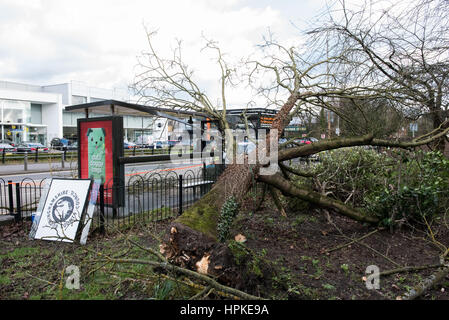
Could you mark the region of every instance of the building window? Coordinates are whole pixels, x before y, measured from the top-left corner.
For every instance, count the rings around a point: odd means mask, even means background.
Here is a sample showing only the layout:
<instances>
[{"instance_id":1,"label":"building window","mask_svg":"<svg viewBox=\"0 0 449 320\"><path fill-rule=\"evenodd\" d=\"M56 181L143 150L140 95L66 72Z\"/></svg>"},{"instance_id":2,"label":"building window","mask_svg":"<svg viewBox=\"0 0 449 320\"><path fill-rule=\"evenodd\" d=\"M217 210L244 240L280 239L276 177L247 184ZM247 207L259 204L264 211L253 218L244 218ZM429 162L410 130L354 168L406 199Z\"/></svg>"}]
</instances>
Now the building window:
<instances>
[{"instance_id":1,"label":"building window","mask_svg":"<svg viewBox=\"0 0 449 320\"><path fill-rule=\"evenodd\" d=\"M34 124L42 124L42 105L40 104L33 104L32 102L31 107L31 120L30 122Z\"/></svg>"},{"instance_id":2,"label":"building window","mask_svg":"<svg viewBox=\"0 0 449 320\"><path fill-rule=\"evenodd\" d=\"M0 103L2 106L2 123L27 123L31 122L31 106L29 102L22 101L8 100L2 100Z\"/></svg>"}]
</instances>

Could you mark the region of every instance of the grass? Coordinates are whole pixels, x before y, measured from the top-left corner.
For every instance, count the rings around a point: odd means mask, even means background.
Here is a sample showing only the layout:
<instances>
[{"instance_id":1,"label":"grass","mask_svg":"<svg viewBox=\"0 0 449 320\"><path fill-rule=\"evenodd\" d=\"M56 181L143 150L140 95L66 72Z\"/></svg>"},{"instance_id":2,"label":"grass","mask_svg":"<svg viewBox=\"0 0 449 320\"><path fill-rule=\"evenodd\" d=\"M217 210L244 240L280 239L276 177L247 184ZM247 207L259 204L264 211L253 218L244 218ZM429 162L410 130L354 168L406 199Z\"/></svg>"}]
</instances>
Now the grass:
<instances>
[{"instance_id":1,"label":"grass","mask_svg":"<svg viewBox=\"0 0 449 320\"><path fill-rule=\"evenodd\" d=\"M154 249L158 251L158 245L156 241L149 242L155 229L154 224L146 223L128 229L126 235L118 230L108 233L104 237L91 235L86 246L75 244L46 241L39 241L23 240L19 243L2 241L0 252L0 299L11 299L88 300L141 299L187 299L199 291L179 282L176 275L163 275L156 273L149 265L131 264L106 264L103 260L105 256L141 259L150 259L147 252L127 242L127 237ZM78 267L80 272L80 289L67 289L66 284L74 274L66 272L69 265L74 265ZM154 235L161 236L157 231Z\"/></svg>"},{"instance_id":2,"label":"grass","mask_svg":"<svg viewBox=\"0 0 449 320\"><path fill-rule=\"evenodd\" d=\"M49 163L47 162L56 163L60 163L61 161L62 153L38 153L38 163ZM24 160L24 154L5 154L5 164L23 164ZM67 152L66 157L66 162L71 162L76 161L78 155L73 156ZM28 157L28 164L32 164L35 163L35 153L29 153L27 159ZM0 165L2 164L3 158L0 151Z\"/></svg>"},{"instance_id":3,"label":"grass","mask_svg":"<svg viewBox=\"0 0 449 320\"><path fill-rule=\"evenodd\" d=\"M154 223L143 218L133 225L128 224L126 217L119 226L108 226L106 235L100 236L94 232L90 235L86 247L74 244L27 240L27 236L14 234L14 239L1 238L1 234L10 234L11 230L0 232L0 299L48 299L53 300L94 299L188 299L203 289L186 285L187 280L174 274L163 275L147 265L127 264L107 264L103 261L105 256L142 259L151 259L149 253L127 242L128 238L144 246L159 250L158 243L154 238L164 238L171 220ZM263 272L262 287L252 287L256 293L272 299L394 299L422 281L433 273L434 269L424 270L419 273L392 274L381 278L381 289L375 292L366 288L363 278L367 265L376 264L384 271L392 268L383 258L364 247L354 245L326 255L323 250L348 241L338 233L332 233L327 222L320 218L320 212L315 212L313 216L302 216L300 225L294 225L297 215L290 214L287 221L277 219L279 213L256 212L252 217L237 216L234 233L243 233L249 240L243 245L235 245L236 249L246 248L255 254L253 260L244 262L254 279L260 279ZM408 231L379 233L363 241L377 250L385 240L398 245L391 247L388 256L399 263L409 265L424 265L439 252L426 240L416 239L410 240ZM351 224L344 217L332 216L336 225L352 237L357 238L370 231L355 223ZM70 275L65 269L72 264L79 267L81 276L80 289L69 290L64 286ZM449 283L446 279L424 299L445 299L442 289L448 290ZM269 276L261 266L261 261L270 263ZM235 258L239 258L239 250L234 250ZM447 243L448 232L441 243ZM410 247L414 251L405 251Z\"/></svg>"}]
</instances>

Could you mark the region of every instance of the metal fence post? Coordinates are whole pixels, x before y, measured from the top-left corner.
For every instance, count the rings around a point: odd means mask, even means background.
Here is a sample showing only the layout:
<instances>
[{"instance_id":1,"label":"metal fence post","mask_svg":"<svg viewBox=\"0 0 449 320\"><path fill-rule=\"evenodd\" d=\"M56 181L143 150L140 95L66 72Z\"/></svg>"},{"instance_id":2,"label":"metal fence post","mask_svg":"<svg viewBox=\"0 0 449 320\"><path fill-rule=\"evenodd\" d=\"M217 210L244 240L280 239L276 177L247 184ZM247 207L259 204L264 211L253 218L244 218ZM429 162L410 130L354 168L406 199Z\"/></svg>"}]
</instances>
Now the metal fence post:
<instances>
[{"instance_id":1,"label":"metal fence post","mask_svg":"<svg viewBox=\"0 0 449 320\"><path fill-rule=\"evenodd\" d=\"M105 221L104 202L104 184L101 184L100 187L99 191L100 201L100 231L103 235L105 231Z\"/></svg>"},{"instance_id":2,"label":"metal fence post","mask_svg":"<svg viewBox=\"0 0 449 320\"><path fill-rule=\"evenodd\" d=\"M183 190L182 186L183 182L183 176L181 175L179 175L179 182L178 199L178 208L179 206L178 214L181 215L183 211Z\"/></svg>"},{"instance_id":3,"label":"metal fence post","mask_svg":"<svg viewBox=\"0 0 449 320\"><path fill-rule=\"evenodd\" d=\"M25 151L24 158L24 171L27 171L28 167L28 153L29 152Z\"/></svg>"},{"instance_id":4,"label":"metal fence post","mask_svg":"<svg viewBox=\"0 0 449 320\"><path fill-rule=\"evenodd\" d=\"M13 194L13 189L12 184L14 183L10 180L8 180L8 187L9 205L9 209L10 215L14 215L14 211Z\"/></svg>"},{"instance_id":5,"label":"metal fence post","mask_svg":"<svg viewBox=\"0 0 449 320\"><path fill-rule=\"evenodd\" d=\"M5 161L5 152L6 154L5 148L3 148L2 153L2 162L4 165Z\"/></svg>"},{"instance_id":6,"label":"metal fence post","mask_svg":"<svg viewBox=\"0 0 449 320\"><path fill-rule=\"evenodd\" d=\"M65 160L64 162L65 158L65 154L63 152L61 155L61 164L62 168L65 168Z\"/></svg>"},{"instance_id":7,"label":"metal fence post","mask_svg":"<svg viewBox=\"0 0 449 320\"><path fill-rule=\"evenodd\" d=\"M207 163L203 162L202 171L203 181L207 181L208 180L207 173L206 164ZM201 197L205 194L207 185L205 184L201 185L200 186L200 197Z\"/></svg>"},{"instance_id":8,"label":"metal fence post","mask_svg":"<svg viewBox=\"0 0 449 320\"><path fill-rule=\"evenodd\" d=\"M38 153L39 147L36 147L35 157L35 161L37 164L38 160Z\"/></svg>"},{"instance_id":9,"label":"metal fence post","mask_svg":"<svg viewBox=\"0 0 449 320\"><path fill-rule=\"evenodd\" d=\"M22 216L21 207L20 190L20 183L16 183L16 202L17 210L15 216L15 221L18 222L21 220Z\"/></svg>"},{"instance_id":10,"label":"metal fence post","mask_svg":"<svg viewBox=\"0 0 449 320\"><path fill-rule=\"evenodd\" d=\"M124 200L125 201L125 195L123 195L123 204L122 202L120 190L121 185L119 182L118 185L114 182L111 187L111 184L108 189L112 190L111 191L110 196L112 196L113 218L114 219L118 218L119 211L118 210L118 206L122 205L125 206ZM125 187L125 182L123 182L123 192L126 192ZM111 198L109 198L109 201L111 201Z\"/></svg>"},{"instance_id":11,"label":"metal fence post","mask_svg":"<svg viewBox=\"0 0 449 320\"><path fill-rule=\"evenodd\" d=\"M218 173L218 165L220 165L215 163L214 166L214 176L213 180L214 182L217 181Z\"/></svg>"},{"instance_id":12,"label":"metal fence post","mask_svg":"<svg viewBox=\"0 0 449 320\"><path fill-rule=\"evenodd\" d=\"M203 180L206 180L207 178L206 176L207 172L206 168L206 164L207 163L203 162L202 171L203 176Z\"/></svg>"}]
</instances>

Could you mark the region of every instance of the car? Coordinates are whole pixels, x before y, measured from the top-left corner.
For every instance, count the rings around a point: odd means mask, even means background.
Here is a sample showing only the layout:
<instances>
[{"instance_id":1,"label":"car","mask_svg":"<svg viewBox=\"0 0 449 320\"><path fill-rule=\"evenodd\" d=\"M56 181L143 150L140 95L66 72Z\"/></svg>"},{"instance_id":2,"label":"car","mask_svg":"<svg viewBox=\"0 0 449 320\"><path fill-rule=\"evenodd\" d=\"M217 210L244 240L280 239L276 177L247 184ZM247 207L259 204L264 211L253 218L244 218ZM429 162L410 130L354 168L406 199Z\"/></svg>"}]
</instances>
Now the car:
<instances>
[{"instance_id":1,"label":"car","mask_svg":"<svg viewBox=\"0 0 449 320\"><path fill-rule=\"evenodd\" d=\"M137 145L135 143L129 142L124 142L124 149L130 149L137 148Z\"/></svg>"},{"instance_id":2,"label":"car","mask_svg":"<svg viewBox=\"0 0 449 320\"><path fill-rule=\"evenodd\" d=\"M298 146L307 145L317 142L319 140L313 137L301 137L303 138L298 138L293 140L293 142L286 145L287 148L298 147ZM302 158L313 160L317 160L319 159L319 155L317 154L313 154Z\"/></svg>"},{"instance_id":3,"label":"car","mask_svg":"<svg viewBox=\"0 0 449 320\"><path fill-rule=\"evenodd\" d=\"M293 140L294 143L288 145L288 147L294 147L300 145L306 145L314 143L318 141L319 140L313 137L301 137L303 138L298 138Z\"/></svg>"},{"instance_id":4,"label":"car","mask_svg":"<svg viewBox=\"0 0 449 320\"><path fill-rule=\"evenodd\" d=\"M9 144L4 143L0 143L0 151L1 153L6 152L4 153L15 152L16 150L17 149Z\"/></svg>"},{"instance_id":5,"label":"car","mask_svg":"<svg viewBox=\"0 0 449 320\"><path fill-rule=\"evenodd\" d=\"M149 135L139 135L134 141L139 147L144 148L151 148L151 147L153 144L153 137Z\"/></svg>"},{"instance_id":6,"label":"car","mask_svg":"<svg viewBox=\"0 0 449 320\"><path fill-rule=\"evenodd\" d=\"M295 138L294 143L302 145L303 144L310 144L313 142L310 139L306 138L302 138L300 139L296 139Z\"/></svg>"},{"instance_id":7,"label":"car","mask_svg":"<svg viewBox=\"0 0 449 320\"><path fill-rule=\"evenodd\" d=\"M79 142L75 141L74 142L67 146L66 149L67 150L77 150L78 148L78 143Z\"/></svg>"},{"instance_id":8,"label":"car","mask_svg":"<svg viewBox=\"0 0 449 320\"><path fill-rule=\"evenodd\" d=\"M169 147L173 147L181 141L175 140L168 140L167 142Z\"/></svg>"},{"instance_id":9,"label":"car","mask_svg":"<svg viewBox=\"0 0 449 320\"><path fill-rule=\"evenodd\" d=\"M19 143L16 147L16 152L19 153L30 153L32 152L31 150L31 146L30 148L27 144L21 143Z\"/></svg>"},{"instance_id":10,"label":"car","mask_svg":"<svg viewBox=\"0 0 449 320\"><path fill-rule=\"evenodd\" d=\"M69 140L62 138L53 138L50 143L51 147L57 150L63 150L65 146L66 150L67 149L69 145Z\"/></svg>"},{"instance_id":11,"label":"car","mask_svg":"<svg viewBox=\"0 0 449 320\"><path fill-rule=\"evenodd\" d=\"M161 141L156 141L152 147L152 148L157 149L162 149L163 147L163 142Z\"/></svg>"},{"instance_id":12,"label":"car","mask_svg":"<svg viewBox=\"0 0 449 320\"><path fill-rule=\"evenodd\" d=\"M314 143L318 141L319 140L313 137L306 137L304 138L299 139L299 144L304 144L308 145ZM303 158L316 161L318 161L320 158L319 154L315 153L305 157ZM296 143L296 140L295 141Z\"/></svg>"},{"instance_id":13,"label":"car","mask_svg":"<svg viewBox=\"0 0 449 320\"><path fill-rule=\"evenodd\" d=\"M21 145L25 145L30 148L31 148L31 152L36 152L37 149L38 151L39 152L48 152L49 150L49 148L44 146L43 144L36 142L22 142ZM19 149L18 146L17 149Z\"/></svg>"},{"instance_id":14,"label":"car","mask_svg":"<svg viewBox=\"0 0 449 320\"><path fill-rule=\"evenodd\" d=\"M0 144L8 144L12 146L13 148L15 145L16 144L12 141L8 139L2 139L4 140L0 140Z\"/></svg>"},{"instance_id":15,"label":"car","mask_svg":"<svg viewBox=\"0 0 449 320\"><path fill-rule=\"evenodd\" d=\"M140 144L135 142L135 143L138 149L139 148L144 148L142 149L149 148L153 148L153 146L148 144Z\"/></svg>"}]
</instances>

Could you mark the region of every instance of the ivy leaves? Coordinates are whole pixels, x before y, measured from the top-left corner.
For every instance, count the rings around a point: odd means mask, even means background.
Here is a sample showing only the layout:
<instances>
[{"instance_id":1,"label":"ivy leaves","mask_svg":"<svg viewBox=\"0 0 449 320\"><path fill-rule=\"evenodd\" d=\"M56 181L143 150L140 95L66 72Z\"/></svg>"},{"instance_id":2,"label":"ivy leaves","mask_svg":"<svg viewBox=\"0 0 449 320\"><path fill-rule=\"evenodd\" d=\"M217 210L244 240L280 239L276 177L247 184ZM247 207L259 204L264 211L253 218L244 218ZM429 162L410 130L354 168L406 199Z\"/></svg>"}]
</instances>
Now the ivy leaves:
<instances>
[{"instance_id":1,"label":"ivy leaves","mask_svg":"<svg viewBox=\"0 0 449 320\"><path fill-rule=\"evenodd\" d=\"M238 204L234 197L230 197L223 205L221 210L219 219L217 227L218 239L221 242L225 242L229 236L230 228L238 209Z\"/></svg>"}]
</instances>

